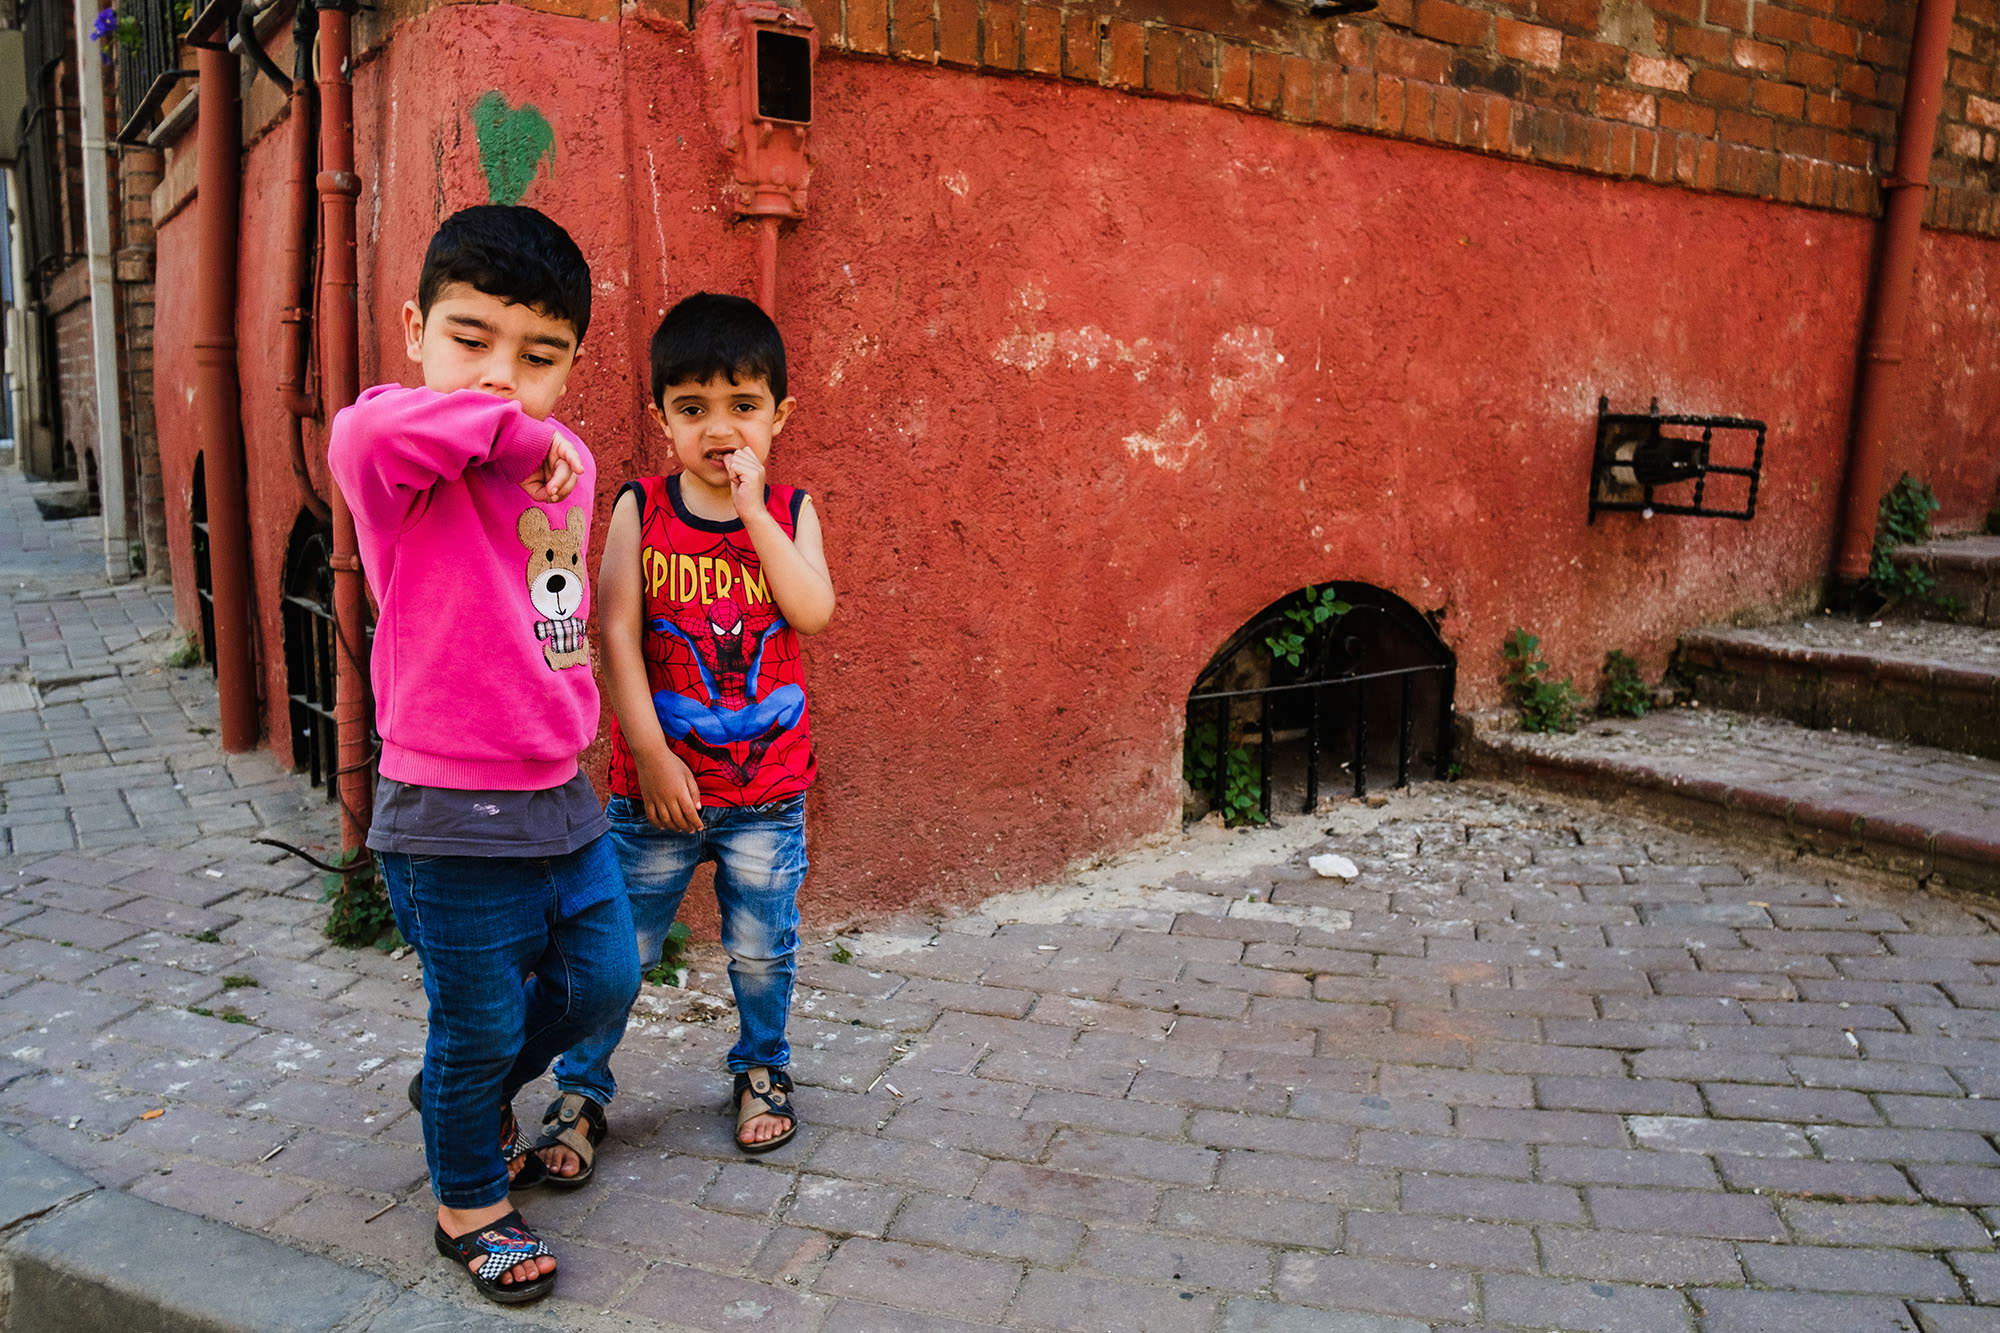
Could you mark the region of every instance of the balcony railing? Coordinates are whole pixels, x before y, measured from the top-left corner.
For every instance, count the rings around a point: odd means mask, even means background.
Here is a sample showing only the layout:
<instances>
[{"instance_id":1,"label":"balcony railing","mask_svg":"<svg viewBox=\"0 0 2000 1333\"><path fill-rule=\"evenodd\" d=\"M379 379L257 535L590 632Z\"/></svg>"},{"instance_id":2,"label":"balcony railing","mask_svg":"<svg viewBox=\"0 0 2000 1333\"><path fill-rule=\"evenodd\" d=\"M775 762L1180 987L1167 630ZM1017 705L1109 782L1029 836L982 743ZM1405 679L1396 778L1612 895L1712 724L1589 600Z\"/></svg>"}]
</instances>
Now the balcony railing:
<instances>
[{"instance_id":1,"label":"balcony railing","mask_svg":"<svg viewBox=\"0 0 2000 1333\"><path fill-rule=\"evenodd\" d=\"M185 0L116 0L119 33L116 41L118 106L121 126L117 137L123 142L141 141L165 96L177 81L192 74L177 67L178 39L186 28L190 7Z\"/></svg>"}]
</instances>

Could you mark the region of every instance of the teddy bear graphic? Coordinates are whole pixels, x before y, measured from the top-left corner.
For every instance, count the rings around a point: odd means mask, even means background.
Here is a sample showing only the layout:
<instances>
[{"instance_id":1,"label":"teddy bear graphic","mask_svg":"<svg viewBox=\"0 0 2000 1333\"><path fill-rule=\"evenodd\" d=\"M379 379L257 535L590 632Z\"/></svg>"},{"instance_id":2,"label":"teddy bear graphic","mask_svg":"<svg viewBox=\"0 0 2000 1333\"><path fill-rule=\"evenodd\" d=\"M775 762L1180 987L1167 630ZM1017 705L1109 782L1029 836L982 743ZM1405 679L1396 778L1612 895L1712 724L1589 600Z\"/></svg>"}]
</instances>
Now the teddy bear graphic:
<instances>
[{"instance_id":1,"label":"teddy bear graphic","mask_svg":"<svg viewBox=\"0 0 2000 1333\"><path fill-rule=\"evenodd\" d=\"M543 641L545 661L553 671L588 663L584 621L578 615L585 592L585 576L581 564L584 509L570 506L560 527L553 527L545 511L533 506L522 513L516 528L520 539L529 552L526 575L531 601L540 618L532 626L537 639Z\"/></svg>"}]
</instances>

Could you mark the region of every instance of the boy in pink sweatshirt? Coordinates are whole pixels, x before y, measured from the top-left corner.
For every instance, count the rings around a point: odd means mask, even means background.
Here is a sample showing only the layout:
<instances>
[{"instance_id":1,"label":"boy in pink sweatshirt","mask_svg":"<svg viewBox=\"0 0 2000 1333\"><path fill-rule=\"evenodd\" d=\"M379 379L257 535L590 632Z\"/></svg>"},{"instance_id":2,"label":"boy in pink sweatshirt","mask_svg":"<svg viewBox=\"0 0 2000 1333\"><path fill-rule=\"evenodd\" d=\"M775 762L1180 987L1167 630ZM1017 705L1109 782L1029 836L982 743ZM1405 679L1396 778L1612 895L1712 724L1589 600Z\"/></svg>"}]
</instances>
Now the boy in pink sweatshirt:
<instances>
[{"instance_id":1,"label":"boy in pink sweatshirt","mask_svg":"<svg viewBox=\"0 0 2000 1333\"><path fill-rule=\"evenodd\" d=\"M553 1114L536 1146L519 1140L510 1102L563 1049L622 1018L638 992L639 972L632 918L604 816L577 756L594 737L600 710L584 631L590 604L585 569L596 468L581 440L551 417L590 319L590 272L572 238L533 208L480 206L452 215L429 244L415 298L401 311L409 358L420 366L425 387L375 386L335 417L329 445L330 468L354 515L362 561L379 610L371 667L382 756L369 847L376 851L398 927L420 956L430 1015L424 1069L410 1087L420 1111L437 1212L436 1249L466 1266L487 1298L511 1305L543 1297L555 1286L555 1260L508 1202L509 1191L551 1178L535 1149L561 1140Z\"/></svg>"}]
</instances>

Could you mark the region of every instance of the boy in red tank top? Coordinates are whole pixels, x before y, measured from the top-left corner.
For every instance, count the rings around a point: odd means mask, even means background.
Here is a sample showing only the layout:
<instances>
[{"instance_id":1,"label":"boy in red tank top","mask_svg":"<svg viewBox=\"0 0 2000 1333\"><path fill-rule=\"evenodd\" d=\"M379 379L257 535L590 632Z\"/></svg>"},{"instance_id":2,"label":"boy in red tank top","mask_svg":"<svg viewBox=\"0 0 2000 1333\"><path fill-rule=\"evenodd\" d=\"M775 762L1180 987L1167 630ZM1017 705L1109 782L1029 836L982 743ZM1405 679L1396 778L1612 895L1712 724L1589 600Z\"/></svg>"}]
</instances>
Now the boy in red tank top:
<instances>
[{"instance_id":1,"label":"boy in red tank top","mask_svg":"<svg viewBox=\"0 0 2000 1333\"><path fill-rule=\"evenodd\" d=\"M805 875L804 794L815 774L798 636L823 630L836 604L815 507L803 491L767 482L768 452L791 412L782 342L774 323L748 299L704 293L686 298L666 314L651 343L651 411L681 470L625 484L616 498L596 590L614 725L607 808L612 842L626 876L642 965L656 961L695 867L712 859L725 949L740 1020L739 1037L728 1056L736 1144L750 1154L778 1148L797 1131L785 1031L795 973L798 889ZM563 1184L587 1176L615 1086L608 1061L624 1030L617 1024L573 1048L554 1066L573 1158L560 1147L543 1153L553 1178Z\"/></svg>"}]
</instances>

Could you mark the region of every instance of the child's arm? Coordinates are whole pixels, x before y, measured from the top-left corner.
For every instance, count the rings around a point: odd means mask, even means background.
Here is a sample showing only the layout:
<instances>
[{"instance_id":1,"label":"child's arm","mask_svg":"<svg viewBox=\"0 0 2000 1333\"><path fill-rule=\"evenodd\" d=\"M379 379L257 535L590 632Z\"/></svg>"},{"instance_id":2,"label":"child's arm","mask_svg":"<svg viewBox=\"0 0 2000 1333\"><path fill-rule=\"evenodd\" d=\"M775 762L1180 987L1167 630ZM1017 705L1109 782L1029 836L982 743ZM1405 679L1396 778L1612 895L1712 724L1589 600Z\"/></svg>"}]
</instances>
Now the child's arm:
<instances>
[{"instance_id":1,"label":"child's arm","mask_svg":"<svg viewBox=\"0 0 2000 1333\"><path fill-rule=\"evenodd\" d=\"M751 451L743 448L730 456L727 463L733 503L756 550L774 598L786 621L800 634L810 635L826 628L837 600L823 554L821 527L809 496L801 505L794 534L789 540L763 503L767 472Z\"/></svg>"},{"instance_id":2,"label":"child's arm","mask_svg":"<svg viewBox=\"0 0 2000 1333\"><path fill-rule=\"evenodd\" d=\"M607 664L609 698L637 770L647 820L656 826L689 833L701 830L699 790L689 767L669 748L653 704L643 656L644 609L639 496L628 490L617 499L607 533L597 586L598 610Z\"/></svg>"},{"instance_id":3,"label":"child's arm","mask_svg":"<svg viewBox=\"0 0 2000 1333\"><path fill-rule=\"evenodd\" d=\"M510 400L469 390L443 395L423 388L374 389L336 416L329 442L329 464L350 506L363 522L378 529L399 529L413 516L424 495L440 481L457 479L476 466L494 466L540 502L560 501L573 489L582 463L575 446L551 420L535 420Z\"/></svg>"}]
</instances>

